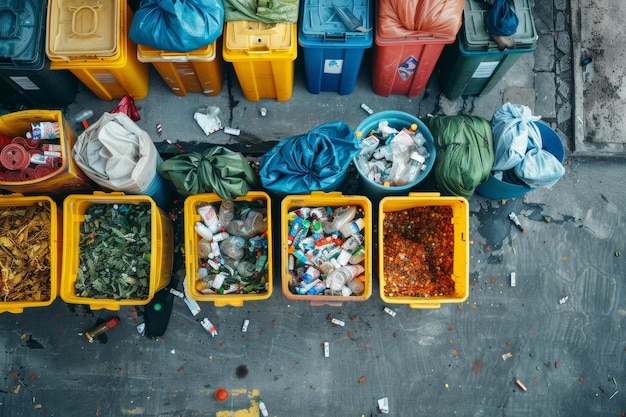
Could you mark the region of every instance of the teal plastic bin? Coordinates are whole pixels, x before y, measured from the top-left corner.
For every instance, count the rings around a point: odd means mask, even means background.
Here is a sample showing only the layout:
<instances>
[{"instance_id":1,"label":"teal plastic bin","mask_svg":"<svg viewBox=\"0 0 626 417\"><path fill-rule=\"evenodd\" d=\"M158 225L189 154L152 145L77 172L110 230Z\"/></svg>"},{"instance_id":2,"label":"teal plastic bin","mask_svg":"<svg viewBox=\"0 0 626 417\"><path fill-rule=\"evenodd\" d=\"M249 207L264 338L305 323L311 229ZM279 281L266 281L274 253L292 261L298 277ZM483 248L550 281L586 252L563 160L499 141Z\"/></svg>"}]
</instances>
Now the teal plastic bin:
<instances>
[{"instance_id":1,"label":"teal plastic bin","mask_svg":"<svg viewBox=\"0 0 626 417\"><path fill-rule=\"evenodd\" d=\"M313 94L318 94L323 91L328 92L336 92L342 95L351 94L355 87L364 53L366 49L371 47L373 43L373 32L349 31L340 18L337 8L347 10L363 23L363 27L369 29L373 28L372 7L369 0L303 0L302 5L302 11L298 34L298 42L302 49L304 59L307 90Z\"/></svg>"},{"instance_id":2,"label":"teal plastic bin","mask_svg":"<svg viewBox=\"0 0 626 417\"><path fill-rule=\"evenodd\" d=\"M393 195L405 195L427 177L433 166L436 158L436 151L434 139L431 132L423 122L413 115L399 111L383 111L372 115L361 122L354 131L362 133L364 138L370 132L377 129L380 121L387 121L389 126L399 130L410 127L413 123L418 126L417 131L421 132L426 141L425 146L430 155L426 168L414 181L404 185L396 186L386 186L371 180L367 177L367 173L362 171L358 162L358 152L353 158L353 163L357 169L359 176L359 185L363 193L373 201L378 201L386 196Z\"/></svg>"},{"instance_id":3,"label":"teal plastic bin","mask_svg":"<svg viewBox=\"0 0 626 417\"><path fill-rule=\"evenodd\" d=\"M58 107L67 105L73 102L77 93L78 81L70 71L50 71L50 63L45 52L47 2L40 0L0 0L0 78L34 107Z\"/></svg>"},{"instance_id":4,"label":"teal plastic bin","mask_svg":"<svg viewBox=\"0 0 626 417\"><path fill-rule=\"evenodd\" d=\"M485 16L489 8L484 2L476 0L465 0L463 26L454 43L446 46L443 51L437 65L437 71L441 92L450 99L455 99L461 96L488 94L523 54L531 53L536 50L538 38L533 19L531 7L529 0L512 0L511 5L519 20L518 30L512 37L515 47L501 51L485 27Z\"/></svg>"}]
</instances>

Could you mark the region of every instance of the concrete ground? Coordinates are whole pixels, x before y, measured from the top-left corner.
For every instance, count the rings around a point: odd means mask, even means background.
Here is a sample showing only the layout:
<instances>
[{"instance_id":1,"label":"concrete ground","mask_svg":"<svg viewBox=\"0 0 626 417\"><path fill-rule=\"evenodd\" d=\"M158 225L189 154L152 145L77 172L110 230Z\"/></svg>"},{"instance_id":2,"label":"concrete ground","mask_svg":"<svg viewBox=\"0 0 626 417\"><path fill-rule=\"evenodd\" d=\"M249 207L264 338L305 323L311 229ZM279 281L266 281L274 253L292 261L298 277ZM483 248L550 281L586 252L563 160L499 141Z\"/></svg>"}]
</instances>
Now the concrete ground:
<instances>
[{"instance_id":1,"label":"concrete ground","mask_svg":"<svg viewBox=\"0 0 626 417\"><path fill-rule=\"evenodd\" d=\"M374 63L368 49L354 93L343 96L330 92L313 95L306 90L302 58L296 59L293 95L286 103L267 98L255 103L245 99L231 65L226 64L221 94L211 97L194 93L180 98L171 93L155 71L151 72L149 95L137 103L141 108L139 126L149 132L165 158L180 151L168 140L190 151L220 143L254 157L265 153L275 142L333 120L343 120L354 128L368 115L359 106L363 102L376 111L401 110L421 117L430 114L471 114L489 118L506 101L528 105L558 131L567 151L564 177L550 189L538 189L511 200L490 200L474 194L469 200L470 249L470 290L467 302L430 309L412 309L407 305L392 305L396 317L383 313L376 267L373 272L373 295L366 301L319 307L286 298L281 292L280 258L275 258L274 292L268 300L245 303L243 307L219 307L201 302L202 310L218 328L218 337L211 338L181 300L175 299L167 332L157 340L140 336L134 327L143 320L143 307L110 311L90 309L56 300L50 307L29 309L20 314L0 314L0 360L3 366L0 402L1 416L190 416L242 417L259 415L258 398L262 398L271 416L378 416L378 400L387 397L391 416L481 416L504 415L621 416L626 410L623 387L626 382L626 340L623 329L626 313L624 208L626 196L619 184L626 174L619 152L593 154L592 140L577 141L581 132L575 121L590 103L589 89L580 92L574 79L581 67L563 65L576 60L576 44L587 45L590 36L581 37L569 24L584 15L563 1L534 2L539 47L533 54L524 54L488 95L451 100L440 94L437 76L432 77L422 97L378 96L371 89ZM221 108L223 124L242 130L239 137L217 133L205 137L193 119L194 111L211 104ZM75 102L63 111L70 120L83 109L92 109L97 117L117 103L100 101L87 89L81 88ZM108 332L106 343L88 343L82 333L115 314L122 324ZM342 191L347 194L362 193L351 176ZM526 231L523 235L507 218L515 211ZM213 394L221 386L230 393L228 400L218 403ZM437 191L436 185L428 180L415 191ZM345 321L345 327L331 325L328 315ZM324 358L323 342L330 343L330 357ZM243 320L251 320L247 333L240 332ZM614 124L611 137L624 139ZM516 272L516 287L510 285L510 273ZM277 213L272 220L276 228L282 219ZM162 137L156 133L156 123L163 125ZM596 71L603 60L593 57ZM258 114L261 107L267 108L267 117ZM612 125L598 122L598 130Z\"/></svg>"}]
</instances>

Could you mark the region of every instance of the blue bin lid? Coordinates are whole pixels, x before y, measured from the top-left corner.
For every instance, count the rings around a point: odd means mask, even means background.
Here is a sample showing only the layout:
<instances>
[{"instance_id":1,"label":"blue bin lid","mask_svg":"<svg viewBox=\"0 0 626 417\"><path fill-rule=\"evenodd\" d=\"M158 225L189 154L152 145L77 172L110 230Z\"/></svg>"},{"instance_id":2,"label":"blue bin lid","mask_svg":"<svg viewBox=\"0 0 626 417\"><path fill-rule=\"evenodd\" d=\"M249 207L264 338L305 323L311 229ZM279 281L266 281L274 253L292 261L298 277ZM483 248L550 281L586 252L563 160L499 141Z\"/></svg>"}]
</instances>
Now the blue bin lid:
<instances>
[{"instance_id":1,"label":"blue bin lid","mask_svg":"<svg viewBox=\"0 0 626 417\"><path fill-rule=\"evenodd\" d=\"M487 4L479 0L465 0L463 26L461 31L463 35L462 39L464 48L469 51L498 51L498 46L488 33L485 21L485 17L490 8ZM512 8L519 20L517 31L512 37L515 43L515 49L535 49L537 44L538 37L534 23L530 2L529 0L514 0L510 2Z\"/></svg>"},{"instance_id":2,"label":"blue bin lid","mask_svg":"<svg viewBox=\"0 0 626 417\"><path fill-rule=\"evenodd\" d=\"M46 2L39 0L0 0L0 68L42 69L45 58L44 47L45 29L45 18Z\"/></svg>"},{"instance_id":3,"label":"blue bin lid","mask_svg":"<svg viewBox=\"0 0 626 417\"><path fill-rule=\"evenodd\" d=\"M364 28L369 29L373 28L370 0L304 0L300 28L300 43L304 46L308 46L307 42L328 44L329 43L339 43L344 46L362 46L367 47L371 46L373 39L373 29L368 32L350 31L339 17L336 8L345 8L361 21Z\"/></svg>"}]
</instances>

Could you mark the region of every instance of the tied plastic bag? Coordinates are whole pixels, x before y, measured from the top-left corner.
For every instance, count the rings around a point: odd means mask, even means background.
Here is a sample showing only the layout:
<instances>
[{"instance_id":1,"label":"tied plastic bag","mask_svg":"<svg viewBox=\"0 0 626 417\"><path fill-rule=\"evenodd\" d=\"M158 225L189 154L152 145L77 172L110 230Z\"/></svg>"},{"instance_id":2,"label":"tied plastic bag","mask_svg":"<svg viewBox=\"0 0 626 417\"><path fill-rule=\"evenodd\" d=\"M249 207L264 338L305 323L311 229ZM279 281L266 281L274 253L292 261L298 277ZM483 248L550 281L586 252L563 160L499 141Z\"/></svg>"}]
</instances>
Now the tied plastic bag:
<instances>
[{"instance_id":1,"label":"tied plastic bag","mask_svg":"<svg viewBox=\"0 0 626 417\"><path fill-rule=\"evenodd\" d=\"M485 24L490 34L500 36L510 36L515 34L517 30L519 22L519 19L516 14L512 9L509 3L509 0L495 0L491 8L487 13L485 19Z\"/></svg>"},{"instance_id":2,"label":"tied plastic bag","mask_svg":"<svg viewBox=\"0 0 626 417\"><path fill-rule=\"evenodd\" d=\"M297 23L298 19L299 0L224 0L225 18L226 22L241 20L249 20L258 21L266 23Z\"/></svg>"},{"instance_id":3,"label":"tied plastic bag","mask_svg":"<svg viewBox=\"0 0 626 417\"><path fill-rule=\"evenodd\" d=\"M359 143L354 131L344 122L337 121L321 125L305 134L290 137L281 141L261 158L259 174L264 188L279 193L305 193L313 191L332 191L338 188L344 180L349 165L353 157L359 151Z\"/></svg>"},{"instance_id":4,"label":"tied plastic bag","mask_svg":"<svg viewBox=\"0 0 626 417\"><path fill-rule=\"evenodd\" d=\"M533 115L529 107L519 104L505 103L501 108L497 110L492 119L491 123L493 134L495 150L495 160L491 171L505 171L514 167L523 159L526 153L529 148L541 148L541 136L536 125L533 122L540 120L540 117Z\"/></svg>"},{"instance_id":5,"label":"tied plastic bag","mask_svg":"<svg viewBox=\"0 0 626 417\"><path fill-rule=\"evenodd\" d=\"M455 38L461 26L465 0L379 0L378 5L378 24L381 37L390 39L413 38Z\"/></svg>"},{"instance_id":6,"label":"tied plastic bag","mask_svg":"<svg viewBox=\"0 0 626 417\"><path fill-rule=\"evenodd\" d=\"M252 189L258 186L258 177L248 163L243 155L221 146L214 146L202 152L191 152L175 156L163 162L158 168L157 172L164 178L172 182L178 192L184 196L205 193L215 192L223 199L227 200L246 195Z\"/></svg>"},{"instance_id":7,"label":"tied plastic bag","mask_svg":"<svg viewBox=\"0 0 626 417\"><path fill-rule=\"evenodd\" d=\"M540 148L535 148L528 151L524 159L516 166L514 171L518 178L532 188L543 187L550 187L556 183L561 178L564 173L565 169L561 163L554 155L547 151Z\"/></svg>"},{"instance_id":8,"label":"tied plastic bag","mask_svg":"<svg viewBox=\"0 0 626 417\"><path fill-rule=\"evenodd\" d=\"M151 184L156 175L156 169L161 160L160 156L149 134L137 126L131 118L123 113L104 113L98 121L87 128L78 138L72 150L72 155L76 163L87 176L103 188L112 190L121 191L131 194L143 194L150 189Z\"/></svg>"},{"instance_id":9,"label":"tied plastic bag","mask_svg":"<svg viewBox=\"0 0 626 417\"><path fill-rule=\"evenodd\" d=\"M140 7L134 15L130 28L129 37L137 44L149 46L156 49L174 52L188 52L212 44L222 33L224 18L224 8L221 0L143 0Z\"/></svg>"},{"instance_id":10,"label":"tied plastic bag","mask_svg":"<svg viewBox=\"0 0 626 417\"><path fill-rule=\"evenodd\" d=\"M474 116L461 115L459 116L437 116L425 120L434 138L436 153L435 176L438 185L444 192L469 198L480 184L488 180L494 160L494 153L492 131L489 121L480 117Z\"/></svg>"}]
</instances>

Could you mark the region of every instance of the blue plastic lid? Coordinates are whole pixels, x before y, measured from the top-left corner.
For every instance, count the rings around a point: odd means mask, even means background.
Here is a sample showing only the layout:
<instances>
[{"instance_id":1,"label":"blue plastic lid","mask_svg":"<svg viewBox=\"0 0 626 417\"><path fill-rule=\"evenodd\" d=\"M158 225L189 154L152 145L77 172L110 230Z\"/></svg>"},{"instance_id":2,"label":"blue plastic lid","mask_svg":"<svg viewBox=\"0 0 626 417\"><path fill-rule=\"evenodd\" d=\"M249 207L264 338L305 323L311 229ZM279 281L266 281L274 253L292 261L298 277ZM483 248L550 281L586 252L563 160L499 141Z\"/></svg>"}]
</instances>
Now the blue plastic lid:
<instances>
[{"instance_id":1,"label":"blue plastic lid","mask_svg":"<svg viewBox=\"0 0 626 417\"><path fill-rule=\"evenodd\" d=\"M370 0L304 0L300 28L300 43L309 41L325 43L355 44L366 47L371 46L373 39L373 29L367 32L353 31L349 31L348 27L344 24L335 8L345 8L359 21L365 29L371 29L373 26Z\"/></svg>"},{"instance_id":2,"label":"blue plastic lid","mask_svg":"<svg viewBox=\"0 0 626 417\"><path fill-rule=\"evenodd\" d=\"M39 0L0 0L0 68L29 67L36 66L39 70L43 65L45 57L43 48L45 35L45 18L46 2Z\"/></svg>"}]
</instances>

